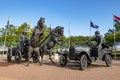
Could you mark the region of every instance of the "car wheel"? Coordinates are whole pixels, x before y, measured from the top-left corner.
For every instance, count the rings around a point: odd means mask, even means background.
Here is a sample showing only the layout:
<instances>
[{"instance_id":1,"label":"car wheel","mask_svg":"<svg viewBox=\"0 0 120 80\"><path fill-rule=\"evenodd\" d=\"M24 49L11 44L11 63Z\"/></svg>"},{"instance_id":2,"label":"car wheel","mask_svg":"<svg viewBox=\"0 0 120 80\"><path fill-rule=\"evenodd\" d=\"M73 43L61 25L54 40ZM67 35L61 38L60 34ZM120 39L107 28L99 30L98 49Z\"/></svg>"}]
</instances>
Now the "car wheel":
<instances>
[{"instance_id":1,"label":"car wheel","mask_svg":"<svg viewBox=\"0 0 120 80\"><path fill-rule=\"evenodd\" d=\"M105 56L105 62L107 67L110 67L112 64L112 59L111 55L107 54Z\"/></svg>"},{"instance_id":2,"label":"car wheel","mask_svg":"<svg viewBox=\"0 0 120 80\"><path fill-rule=\"evenodd\" d=\"M66 66L67 62L67 57L65 55L61 55L60 58L59 62L60 66Z\"/></svg>"},{"instance_id":3,"label":"car wheel","mask_svg":"<svg viewBox=\"0 0 120 80\"><path fill-rule=\"evenodd\" d=\"M87 59L86 54L85 56L84 54L80 56L80 70L85 70L87 66Z\"/></svg>"}]
</instances>

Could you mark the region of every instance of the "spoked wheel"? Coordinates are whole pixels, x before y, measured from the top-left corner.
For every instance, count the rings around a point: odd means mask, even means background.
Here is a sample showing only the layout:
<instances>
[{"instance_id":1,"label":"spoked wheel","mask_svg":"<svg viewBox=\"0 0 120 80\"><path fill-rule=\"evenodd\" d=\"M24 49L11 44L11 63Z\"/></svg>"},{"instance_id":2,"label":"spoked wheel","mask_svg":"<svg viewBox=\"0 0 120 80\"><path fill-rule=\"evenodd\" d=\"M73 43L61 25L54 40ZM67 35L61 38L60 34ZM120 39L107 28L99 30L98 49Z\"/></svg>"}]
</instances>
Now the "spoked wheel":
<instances>
[{"instance_id":1,"label":"spoked wheel","mask_svg":"<svg viewBox=\"0 0 120 80\"><path fill-rule=\"evenodd\" d=\"M111 67L112 65L112 59L111 55L107 54L105 56L105 62L107 67Z\"/></svg>"},{"instance_id":2,"label":"spoked wheel","mask_svg":"<svg viewBox=\"0 0 120 80\"><path fill-rule=\"evenodd\" d=\"M84 54L80 56L80 70L85 70L87 66L87 59L86 54L85 56Z\"/></svg>"},{"instance_id":3,"label":"spoked wheel","mask_svg":"<svg viewBox=\"0 0 120 80\"><path fill-rule=\"evenodd\" d=\"M7 54L7 61L10 62L11 62L11 55L9 54Z\"/></svg>"},{"instance_id":4,"label":"spoked wheel","mask_svg":"<svg viewBox=\"0 0 120 80\"><path fill-rule=\"evenodd\" d=\"M61 55L60 58L59 62L60 66L66 66L67 64L67 57L63 55Z\"/></svg>"},{"instance_id":5,"label":"spoked wheel","mask_svg":"<svg viewBox=\"0 0 120 80\"><path fill-rule=\"evenodd\" d=\"M17 64L18 62L18 65L21 61L21 59L20 52L16 52L15 55L15 60Z\"/></svg>"}]
</instances>

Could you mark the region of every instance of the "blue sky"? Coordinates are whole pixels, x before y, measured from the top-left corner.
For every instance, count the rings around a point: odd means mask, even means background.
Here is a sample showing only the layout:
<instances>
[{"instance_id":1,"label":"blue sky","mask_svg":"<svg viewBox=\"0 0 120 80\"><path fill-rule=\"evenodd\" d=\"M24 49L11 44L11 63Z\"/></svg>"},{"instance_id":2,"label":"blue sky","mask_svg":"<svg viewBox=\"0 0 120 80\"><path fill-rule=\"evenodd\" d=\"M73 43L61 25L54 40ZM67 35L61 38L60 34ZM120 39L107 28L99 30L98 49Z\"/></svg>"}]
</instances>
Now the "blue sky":
<instances>
[{"instance_id":1,"label":"blue sky","mask_svg":"<svg viewBox=\"0 0 120 80\"><path fill-rule=\"evenodd\" d=\"M44 17L46 22L47 23L45 23L48 27L51 23L52 27L53 28L54 28L59 25L64 27L65 31L65 36L69 36L68 35L69 22L71 25L71 35L76 36L81 35L85 36L89 36L90 34L90 21L92 21L99 26L99 30L103 36L105 32L106 33L109 28L113 28L113 14L120 16L120 0L0 0L0 27L4 27L7 23L8 16L10 16L10 24L13 24L17 26L21 25L24 22L30 23L30 21L32 22L33 26L34 27L37 23L40 17ZM92 35L94 35L94 31L97 30L92 28Z\"/></svg>"}]
</instances>

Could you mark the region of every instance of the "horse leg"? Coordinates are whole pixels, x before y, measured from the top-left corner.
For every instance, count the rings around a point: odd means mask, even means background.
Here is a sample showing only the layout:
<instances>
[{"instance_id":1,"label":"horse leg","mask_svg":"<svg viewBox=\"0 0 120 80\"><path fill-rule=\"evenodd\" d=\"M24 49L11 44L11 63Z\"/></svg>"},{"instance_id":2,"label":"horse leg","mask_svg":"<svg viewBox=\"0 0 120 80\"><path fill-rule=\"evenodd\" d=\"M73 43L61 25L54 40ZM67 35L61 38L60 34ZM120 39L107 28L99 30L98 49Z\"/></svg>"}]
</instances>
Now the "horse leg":
<instances>
[{"instance_id":1,"label":"horse leg","mask_svg":"<svg viewBox=\"0 0 120 80\"><path fill-rule=\"evenodd\" d=\"M42 65L43 59L43 58L39 53L39 64Z\"/></svg>"},{"instance_id":2,"label":"horse leg","mask_svg":"<svg viewBox=\"0 0 120 80\"><path fill-rule=\"evenodd\" d=\"M30 46L28 53L28 58L27 65L25 66L29 66L30 59L31 57L31 53L33 52L33 48L31 47Z\"/></svg>"},{"instance_id":3,"label":"horse leg","mask_svg":"<svg viewBox=\"0 0 120 80\"><path fill-rule=\"evenodd\" d=\"M40 53L39 48L38 46L35 50L35 51L37 54L37 58L40 65L42 65L42 59Z\"/></svg>"},{"instance_id":4,"label":"horse leg","mask_svg":"<svg viewBox=\"0 0 120 80\"><path fill-rule=\"evenodd\" d=\"M43 57L44 55L41 51L40 57L41 55L41 66L43 63Z\"/></svg>"},{"instance_id":5,"label":"horse leg","mask_svg":"<svg viewBox=\"0 0 120 80\"><path fill-rule=\"evenodd\" d=\"M55 63L52 58L52 52L50 50L49 54L49 58L54 65Z\"/></svg>"}]
</instances>

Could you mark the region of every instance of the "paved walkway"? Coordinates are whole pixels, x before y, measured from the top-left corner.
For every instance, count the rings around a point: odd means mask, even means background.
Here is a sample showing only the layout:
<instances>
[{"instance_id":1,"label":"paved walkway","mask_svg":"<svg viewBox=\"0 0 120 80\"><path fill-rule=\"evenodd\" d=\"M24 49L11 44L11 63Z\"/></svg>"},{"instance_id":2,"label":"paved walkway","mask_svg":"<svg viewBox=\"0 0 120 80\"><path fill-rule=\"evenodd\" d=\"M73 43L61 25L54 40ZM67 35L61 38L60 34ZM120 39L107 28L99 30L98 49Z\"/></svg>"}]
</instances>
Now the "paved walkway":
<instances>
[{"instance_id":1,"label":"paved walkway","mask_svg":"<svg viewBox=\"0 0 120 80\"><path fill-rule=\"evenodd\" d=\"M112 67L106 67L105 63L100 61L100 62L93 63L91 66L87 67L87 69L83 71L80 71L79 69L79 65L75 63L69 64L65 67L60 67L58 64L57 66L53 64L49 61L43 62L45 63L41 66L38 65L40 64L31 63L29 67L26 67L25 64L27 63L23 62L20 64L16 64L13 62L9 63L4 60L2 61L0 61L0 80L120 80L120 62L119 60L115 61L114 59Z\"/></svg>"}]
</instances>

